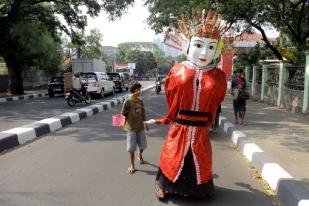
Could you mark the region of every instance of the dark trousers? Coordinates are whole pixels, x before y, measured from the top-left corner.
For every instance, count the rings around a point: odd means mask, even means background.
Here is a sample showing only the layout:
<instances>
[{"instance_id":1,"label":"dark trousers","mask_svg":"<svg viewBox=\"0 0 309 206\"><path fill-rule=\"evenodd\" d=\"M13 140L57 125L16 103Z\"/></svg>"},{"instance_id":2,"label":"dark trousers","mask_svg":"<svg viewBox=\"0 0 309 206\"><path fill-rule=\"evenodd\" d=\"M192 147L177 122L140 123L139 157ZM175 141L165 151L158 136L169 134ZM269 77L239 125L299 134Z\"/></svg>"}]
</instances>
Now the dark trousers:
<instances>
[{"instance_id":1,"label":"dark trousers","mask_svg":"<svg viewBox=\"0 0 309 206\"><path fill-rule=\"evenodd\" d=\"M219 125L219 116L221 112L221 104L220 104L217 109L216 111L216 115L214 123L212 126L213 128L217 128Z\"/></svg>"}]
</instances>

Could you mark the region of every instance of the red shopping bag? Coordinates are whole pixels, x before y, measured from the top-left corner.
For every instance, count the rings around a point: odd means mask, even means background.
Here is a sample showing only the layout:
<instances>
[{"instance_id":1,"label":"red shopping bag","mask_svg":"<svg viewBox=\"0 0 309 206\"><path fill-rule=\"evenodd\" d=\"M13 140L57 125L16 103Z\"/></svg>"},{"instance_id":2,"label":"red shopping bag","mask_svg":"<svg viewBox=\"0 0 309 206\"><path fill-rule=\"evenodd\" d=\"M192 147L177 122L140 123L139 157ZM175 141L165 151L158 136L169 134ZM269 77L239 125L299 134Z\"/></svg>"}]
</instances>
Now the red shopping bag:
<instances>
[{"instance_id":1,"label":"red shopping bag","mask_svg":"<svg viewBox=\"0 0 309 206\"><path fill-rule=\"evenodd\" d=\"M112 118L112 125L115 127L120 127L124 126L125 122L125 116L124 116L120 114L115 114L117 115L113 115Z\"/></svg>"}]
</instances>

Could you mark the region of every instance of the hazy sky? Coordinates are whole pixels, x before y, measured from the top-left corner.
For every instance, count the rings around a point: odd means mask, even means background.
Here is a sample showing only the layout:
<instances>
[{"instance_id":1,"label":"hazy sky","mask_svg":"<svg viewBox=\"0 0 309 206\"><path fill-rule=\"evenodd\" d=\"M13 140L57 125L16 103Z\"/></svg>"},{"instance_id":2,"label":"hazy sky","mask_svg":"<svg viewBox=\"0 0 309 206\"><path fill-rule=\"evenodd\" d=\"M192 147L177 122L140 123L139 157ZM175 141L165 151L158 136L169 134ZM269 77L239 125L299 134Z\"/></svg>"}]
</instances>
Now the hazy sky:
<instances>
[{"instance_id":1,"label":"hazy sky","mask_svg":"<svg viewBox=\"0 0 309 206\"><path fill-rule=\"evenodd\" d=\"M106 15L102 12L99 16L94 19L88 17L88 25L87 30L94 29L94 28L99 29L103 36L103 40L102 45L105 46L116 46L120 43L124 42L141 41L148 41L152 42L155 36L155 32L150 29L146 22L145 22L147 18L149 13L146 7L143 7L143 3L142 0L136 0L134 6L129 8L127 12L120 19L113 22L109 22Z\"/></svg>"},{"instance_id":2,"label":"hazy sky","mask_svg":"<svg viewBox=\"0 0 309 206\"><path fill-rule=\"evenodd\" d=\"M134 6L130 7L126 13L119 19L113 22L109 22L106 14L102 12L99 16L93 19L93 18L88 17L88 25L87 30L94 29L94 28L99 29L103 37L102 46L116 46L120 43L124 42L141 41L145 41L152 42L155 37L155 32L148 27L146 20L149 14L147 8L143 6L143 0L135 0ZM278 36L278 32L271 30L266 29L266 34L270 37L274 37Z\"/></svg>"}]
</instances>

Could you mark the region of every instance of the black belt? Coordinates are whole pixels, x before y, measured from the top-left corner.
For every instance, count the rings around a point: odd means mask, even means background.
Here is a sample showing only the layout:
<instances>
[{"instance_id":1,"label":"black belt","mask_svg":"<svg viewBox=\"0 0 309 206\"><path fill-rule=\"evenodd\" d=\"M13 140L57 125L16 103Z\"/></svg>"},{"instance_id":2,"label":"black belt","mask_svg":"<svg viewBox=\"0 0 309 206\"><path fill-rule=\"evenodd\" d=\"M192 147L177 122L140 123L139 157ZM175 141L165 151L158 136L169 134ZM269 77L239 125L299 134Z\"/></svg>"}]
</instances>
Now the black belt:
<instances>
[{"instance_id":1,"label":"black belt","mask_svg":"<svg viewBox=\"0 0 309 206\"><path fill-rule=\"evenodd\" d=\"M176 118L175 121L176 123L184 125L191 126L203 127L207 126L207 121L195 121L180 119Z\"/></svg>"},{"instance_id":2,"label":"black belt","mask_svg":"<svg viewBox=\"0 0 309 206\"><path fill-rule=\"evenodd\" d=\"M177 114L184 115L185 115L197 117L210 117L210 113L208 112L193 111L189 110L179 110L179 113Z\"/></svg>"}]
</instances>

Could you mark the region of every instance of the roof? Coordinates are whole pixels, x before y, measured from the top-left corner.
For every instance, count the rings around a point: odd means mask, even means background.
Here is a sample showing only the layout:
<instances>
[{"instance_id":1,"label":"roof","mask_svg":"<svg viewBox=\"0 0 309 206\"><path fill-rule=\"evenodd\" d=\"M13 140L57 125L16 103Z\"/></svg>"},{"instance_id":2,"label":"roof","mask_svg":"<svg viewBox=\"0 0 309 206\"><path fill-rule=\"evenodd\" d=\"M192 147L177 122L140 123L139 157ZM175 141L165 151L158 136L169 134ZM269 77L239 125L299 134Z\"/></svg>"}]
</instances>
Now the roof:
<instances>
[{"instance_id":1,"label":"roof","mask_svg":"<svg viewBox=\"0 0 309 206\"><path fill-rule=\"evenodd\" d=\"M235 41L245 41L254 42L258 42L262 41L262 35L257 33L249 34L250 33L246 33L242 34L242 35L235 38Z\"/></svg>"},{"instance_id":2,"label":"roof","mask_svg":"<svg viewBox=\"0 0 309 206\"><path fill-rule=\"evenodd\" d=\"M265 42L261 39L263 38L261 34L257 33L251 33L253 34L245 33L240 36L237 36L233 42L234 47L253 47L258 43L263 43ZM274 38L268 37L267 36L268 40L273 41L276 39Z\"/></svg>"}]
</instances>

